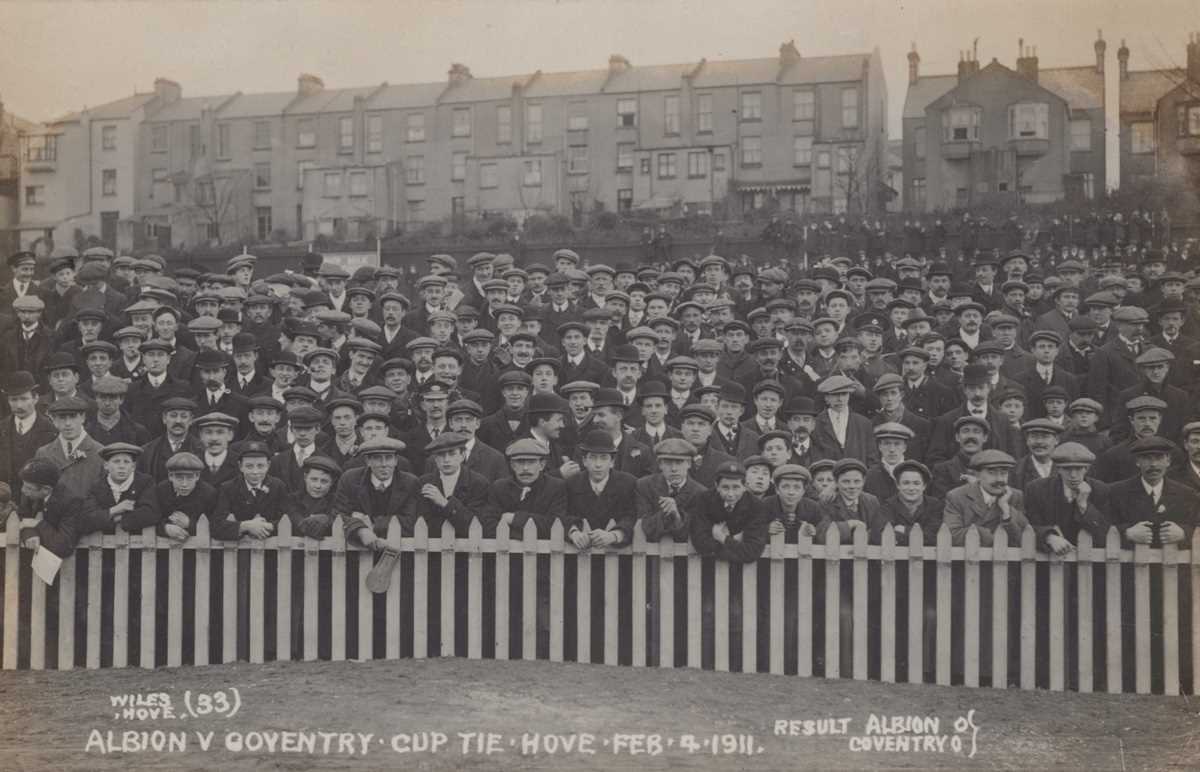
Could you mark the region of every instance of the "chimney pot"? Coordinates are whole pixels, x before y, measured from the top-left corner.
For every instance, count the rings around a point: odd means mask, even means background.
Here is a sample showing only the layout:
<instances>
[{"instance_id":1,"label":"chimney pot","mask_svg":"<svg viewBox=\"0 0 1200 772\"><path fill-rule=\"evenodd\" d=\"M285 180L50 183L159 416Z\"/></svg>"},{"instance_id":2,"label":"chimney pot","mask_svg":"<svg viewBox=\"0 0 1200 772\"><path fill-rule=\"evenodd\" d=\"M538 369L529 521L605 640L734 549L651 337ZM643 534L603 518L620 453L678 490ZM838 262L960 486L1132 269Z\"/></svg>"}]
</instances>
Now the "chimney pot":
<instances>
[{"instance_id":1,"label":"chimney pot","mask_svg":"<svg viewBox=\"0 0 1200 772\"><path fill-rule=\"evenodd\" d=\"M301 73L298 78L298 93L302 96L310 96L323 90L324 86L324 82L319 76L307 73Z\"/></svg>"},{"instance_id":2,"label":"chimney pot","mask_svg":"<svg viewBox=\"0 0 1200 772\"><path fill-rule=\"evenodd\" d=\"M165 104L169 104L174 102L181 98L182 90L180 84L170 79L160 77L155 79L154 84L154 91L157 97Z\"/></svg>"},{"instance_id":3,"label":"chimney pot","mask_svg":"<svg viewBox=\"0 0 1200 772\"><path fill-rule=\"evenodd\" d=\"M610 74L614 74L624 72L630 69L631 65L629 61L624 55L618 54L612 54L609 58L609 70Z\"/></svg>"}]
</instances>

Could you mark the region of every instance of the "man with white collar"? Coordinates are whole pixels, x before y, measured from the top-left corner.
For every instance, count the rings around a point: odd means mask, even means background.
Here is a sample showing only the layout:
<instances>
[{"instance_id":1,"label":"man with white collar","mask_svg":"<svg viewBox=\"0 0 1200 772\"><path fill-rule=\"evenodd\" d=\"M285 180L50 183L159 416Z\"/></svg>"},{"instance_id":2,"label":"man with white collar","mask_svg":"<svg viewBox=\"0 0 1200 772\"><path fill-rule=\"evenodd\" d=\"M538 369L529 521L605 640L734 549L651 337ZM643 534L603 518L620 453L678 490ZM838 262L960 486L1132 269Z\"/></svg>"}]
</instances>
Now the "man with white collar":
<instances>
[{"instance_id":1,"label":"man with white collar","mask_svg":"<svg viewBox=\"0 0 1200 772\"><path fill-rule=\"evenodd\" d=\"M307 353L303 361L308 370L308 380L307 387L317 394L318 405L322 406L331 399L348 395L336 387L334 381L339 359L338 354L331 349L325 348L317 348Z\"/></svg>"},{"instance_id":2,"label":"man with white collar","mask_svg":"<svg viewBox=\"0 0 1200 772\"><path fill-rule=\"evenodd\" d=\"M614 458L612 469L638 477L654 473L653 454L650 446L641 441L632 433L627 433L624 422L625 408L620 394L613 388L601 388L596 393L594 406L588 427L593 430L599 430L609 436ZM584 467L586 452L581 449L579 460ZM588 431L587 436L592 437L596 431Z\"/></svg>"},{"instance_id":3,"label":"man with white collar","mask_svg":"<svg viewBox=\"0 0 1200 772\"><path fill-rule=\"evenodd\" d=\"M9 283L0 288L0 307L7 309L18 298L38 295L38 287L34 280L37 262L36 255L30 251L20 251L11 255L7 261L13 278Z\"/></svg>"},{"instance_id":4,"label":"man with white collar","mask_svg":"<svg viewBox=\"0 0 1200 772\"><path fill-rule=\"evenodd\" d=\"M226 381L230 367L230 359L224 352L207 350L197 353L195 363L195 377L200 381L200 387L194 398L204 413L220 412L233 417L240 423L244 421L247 411L244 397L231 391L227 386ZM240 427L237 433L239 437L241 433Z\"/></svg>"},{"instance_id":5,"label":"man with white collar","mask_svg":"<svg viewBox=\"0 0 1200 772\"><path fill-rule=\"evenodd\" d=\"M346 311L344 307L347 300L346 291L346 284L350 276L347 270L338 264L326 261L318 271L318 279L323 289L329 297L331 309L335 311Z\"/></svg>"},{"instance_id":6,"label":"man with white collar","mask_svg":"<svg viewBox=\"0 0 1200 772\"><path fill-rule=\"evenodd\" d=\"M480 404L471 400L461 399L450 403L446 409L447 424L451 432L465 437L464 448L465 457L464 468L480 475L487 481L499 479L509 474L508 464L503 454L480 440L476 437L484 412ZM432 459L427 459L425 472L434 471Z\"/></svg>"},{"instance_id":7,"label":"man with white collar","mask_svg":"<svg viewBox=\"0 0 1200 772\"><path fill-rule=\"evenodd\" d=\"M440 535L443 522L451 522L460 537L466 537L472 520L481 515L486 505L490 482L481 475L470 470L465 464L468 435L445 431L426 445L424 451L433 469L420 477L420 498L417 504L417 515L424 518L431 535Z\"/></svg>"},{"instance_id":8,"label":"man with white collar","mask_svg":"<svg viewBox=\"0 0 1200 772\"><path fill-rule=\"evenodd\" d=\"M1109 512L1126 544L1145 544L1154 547L1175 543L1189 543L1194 529L1200 520L1200 494L1182 483L1166 477L1177 447L1167 439L1157 436L1149 436L1135 440L1130 448L1138 470L1136 475L1112 484L1109 493Z\"/></svg>"},{"instance_id":9,"label":"man with white collar","mask_svg":"<svg viewBox=\"0 0 1200 772\"><path fill-rule=\"evenodd\" d=\"M11 415L0 420L0 482L8 483L13 489L15 501L20 502L19 472L26 462L34 456L40 447L52 441L56 435L56 430L50 420L37 411L37 385L32 375L24 370L4 375L1 389Z\"/></svg>"},{"instance_id":10,"label":"man with white collar","mask_svg":"<svg viewBox=\"0 0 1200 772\"><path fill-rule=\"evenodd\" d=\"M376 550L384 548L388 527L393 516L398 517L405 535L411 536L420 497L420 484L417 477L397 468L398 461L407 446L399 440L385 437L365 441L358 452L366 461L365 466L347 470L339 480L334 497L334 515L343 517L347 540Z\"/></svg>"},{"instance_id":11,"label":"man with white collar","mask_svg":"<svg viewBox=\"0 0 1200 772\"><path fill-rule=\"evenodd\" d=\"M86 434L84 427L88 406L86 401L77 397L67 397L55 401L48 409L49 416L59 436L37 450L35 456L53 461L60 471L59 486L65 489L72 497L82 499L86 496L92 484L101 474L103 462L98 453L102 446Z\"/></svg>"},{"instance_id":12,"label":"man with white collar","mask_svg":"<svg viewBox=\"0 0 1200 772\"><path fill-rule=\"evenodd\" d=\"M0 366L9 371L22 370L33 373L41 373L43 363L52 351L52 332L42 320L46 305L37 294L28 293L12 300L12 307L17 323L6 330L0 340Z\"/></svg>"},{"instance_id":13,"label":"man with white collar","mask_svg":"<svg viewBox=\"0 0 1200 772\"><path fill-rule=\"evenodd\" d=\"M599 264L590 266L586 269L589 285L588 295L579 301L579 308L585 310L593 308L605 309L606 295L613 290L613 280L616 272L608 265Z\"/></svg>"},{"instance_id":14,"label":"man with white collar","mask_svg":"<svg viewBox=\"0 0 1200 772\"><path fill-rule=\"evenodd\" d=\"M989 337L982 326L985 309L983 305L977 302L972 301L956 306L955 311L958 322L958 337L973 351L981 342Z\"/></svg>"},{"instance_id":15,"label":"man with white collar","mask_svg":"<svg viewBox=\"0 0 1200 772\"><path fill-rule=\"evenodd\" d=\"M236 460L230 452L230 446L238 426L238 419L220 412L209 412L196 419L193 423L199 438L204 447L204 452L201 458L206 467L201 473L201 479L218 488L225 482L237 476L238 472Z\"/></svg>"},{"instance_id":16,"label":"man with white collar","mask_svg":"<svg viewBox=\"0 0 1200 772\"><path fill-rule=\"evenodd\" d=\"M962 406L949 411L935 419L928 454L928 463L934 464L952 457L956 454L955 424L959 418L969 415L985 421L990 425L986 447L1016 452L1023 455L1023 440L1018 429L1010 425L998 411L991 411L990 399L993 393L987 368L977 364L971 364L964 368L961 386L964 401Z\"/></svg>"},{"instance_id":17,"label":"man with white collar","mask_svg":"<svg viewBox=\"0 0 1200 772\"><path fill-rule=\"evenodd\" d=\"M1057 447L1063 428L1048 419L1040 418L1023 422L1021 429L1029 453L1018 461L1010 477L1011 484L1018 489L1024 490L1028 484L1035 480L1049 478L1054 474L1053 450Z\"/></svg>"},{"instance_id":18,"label":"man with white collar","mask_svg":"<svg viewBox=\"0 0 1200 772\"><path fill-rule=\"evenodd\" d=\"M303 483L303 462L311 456L318 453L317 435L326 418L324 411L314 406L300 406L287 411L286 418L293 442L284 450L275 454L271 460L269 474L280 479L288 486L288 490L300 490Z\"/></svg>"}]
</instances>

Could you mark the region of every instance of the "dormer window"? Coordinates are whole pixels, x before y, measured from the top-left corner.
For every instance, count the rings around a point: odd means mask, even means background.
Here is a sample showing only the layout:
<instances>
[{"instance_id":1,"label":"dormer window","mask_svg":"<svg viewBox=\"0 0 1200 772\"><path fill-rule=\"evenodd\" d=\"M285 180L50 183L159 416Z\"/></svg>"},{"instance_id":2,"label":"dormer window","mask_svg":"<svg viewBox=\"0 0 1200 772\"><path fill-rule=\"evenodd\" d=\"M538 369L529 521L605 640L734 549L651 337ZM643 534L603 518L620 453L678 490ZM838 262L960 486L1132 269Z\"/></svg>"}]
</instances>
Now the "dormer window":
<instances>
[{"instance_id":1,"label":"dormer window","mask_svg":"<svg viewBox=\"0 0 1200 772\"><path fill-rule=\"evenodd\" d=\"M978 107L965 106L948 108L943 114L944 142L970 142L979 141L979 129L982 110Z\"/></svg>"}]
</instances>

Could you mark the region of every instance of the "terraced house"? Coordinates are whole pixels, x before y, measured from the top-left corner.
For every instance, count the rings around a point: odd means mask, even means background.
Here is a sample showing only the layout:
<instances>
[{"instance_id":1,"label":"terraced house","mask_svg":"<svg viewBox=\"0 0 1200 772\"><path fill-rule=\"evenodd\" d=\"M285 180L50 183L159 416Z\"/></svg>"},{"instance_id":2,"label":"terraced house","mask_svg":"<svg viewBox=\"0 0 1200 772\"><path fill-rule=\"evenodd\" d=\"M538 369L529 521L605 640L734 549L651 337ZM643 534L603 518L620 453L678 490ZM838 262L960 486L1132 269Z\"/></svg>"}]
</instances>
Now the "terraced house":
<instances>
[{"instance_id":1,"label":"terraced house","mask_svg":"<svg viewBox=\"0 0 1200 772\"><path fill-rule=\"evenodd\" d=\"M359 239L426 222L504 214L520 218L539 211L582 217L597 211L706 212L721 202L733 212L776 207L796 211L874 210L887 196L881 182L886 166L887 93L879 52L808 58L789 41L771 58L642 66L613 54L606 68L573 72L538 72L496 77L475 77L465 64L452 65L444 82L329 89L318 76L302 74L291 92L184 97L178 84L159 78L154 93L140 94L52 123L58 156L47 173L46 204L28 216L61 240L77 226L118 246L106 201L58 203L57 197L82 195L74 185L88 169L101 176L96 155L69 136L73 122L123 117L115 141L124 160L115 177L121 205L112 207L124 238L119 246L175 246L262 239ZM112 181L97 175L96 190ZM90 219L72 214L91 209Z\"/></svg>"}]
</instances>

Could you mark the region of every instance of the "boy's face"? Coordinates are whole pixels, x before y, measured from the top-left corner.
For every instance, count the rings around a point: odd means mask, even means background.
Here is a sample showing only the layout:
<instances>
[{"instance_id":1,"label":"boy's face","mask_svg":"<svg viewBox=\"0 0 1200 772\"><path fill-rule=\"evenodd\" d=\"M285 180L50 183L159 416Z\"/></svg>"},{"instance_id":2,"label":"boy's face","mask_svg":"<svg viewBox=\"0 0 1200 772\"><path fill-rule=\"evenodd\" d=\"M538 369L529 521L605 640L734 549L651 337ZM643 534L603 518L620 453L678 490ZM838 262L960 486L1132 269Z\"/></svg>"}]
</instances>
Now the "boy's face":
<instances>
[{"instance_id":1,"label":"boy's face","mask_svg":"<svg viewBox=\"0 0 1200 772\"><path fill-rule=\"evenodd\" d=\"M52 486L46 486L26 481L22 481L22 489L21 487L22 496L28 499L39 501L46 499L50 494L52 490Z\"/></svg>"},{"instance_id":2,"label":"boy's face","mask_svg":"<svg viewBox=\"0 0 1200 772\"><path fill-rule=\"evenodd\" d=\"M1064 399L1054 398L1044 400L1044 407L1045 411L1049 417L1057 418L1062 417L1065 413L1067 403Z\"/></svg>"},{"instance_id":3,"label":"boy's face","mask_svg":"<svg viewBox=\"0 0 1200 772\"><path fill-rule=\"evenodd\" d=\"M269 461L266 456L258 455L243 456L239 463L239 468L244 478L248 484L257 486L265 479L269 465Z\"/></svg>"},{"instance_id":4,"label":"boy's face","mask_svg":"<svg viewBox=\"0 0 1200 772\"><path fill-rule=\"evenodd\" d=\"M781 502L790 507L793 506L803 498L805 490L803 481L794 477L785 477L777 482L775 488L777 495L779 495Z\"/></svg>"},{"instance_id":5,"label":"boy's face","mask_svg":"<svg viewBox=\"0 0 1200 772\"><path fill-rule=\"evenodd\" d=\"M70 368L58 368L50 372L49 379L49 384L51 388L56 394L67 395L73 393L78 383L79 377L75 370Z\"/></svg>"},{"instance_id":6,"label":"boy's face","mask_svg":"<svg viewBox=\"0 0 1200 772\"><path fill-rule=\"evenodd\" d=\"M293 424L291 427L293 436L297 444L302 447L306 447L313 444L319 427L312 425L297 425Z\"/></svg>"},{"instance_id":7,"label":"boy's face","mask_svg":"<svg viewBox=\"0 0 1200 772\"><path fill-rule=\"evenodd\" d=\"M1090 410L1075 410L1069 415L1078 431L1088 432L1093 430L1098 420L1098 415Z\"/></svg>"},{"instance_id":8,"label":"boy's face","mask_svg":"<svg viewBox=\"0 0 1200 772\"><path fill-rule=\"evenodd\" d=\"M770 485L771 479L770 468L760 464L756 464L746 469L745 486L752 494L760 496L766 493Z\"/></svg>"},{"instance_id":9,"label":"boy's face","mask_svg":"<svg viewBox=\"0 0 1200 772\"><path fill-rule=\"evenodd\" d=\"M135 467L135 462L132 455L125 453L118 453L109 457L105 462L105 468L110 479L118 483L122 483L126 480L133 474Z\"/></svg>"},{"instance_id":10,"label":"boy's face","mask_svg":"<svg viewBox=\"0 0 1200 772\"><path fill-rule=\"evenodd\" d=\"M666 412L666 403L664 399L660 397L647 397L641 401L641 408L643 417L647 423L653 426L658 426L663 422Z\"/></svg>"},{"instance_id":11,"label":"boy's face","mask_svg":"<svg viewBox=\"0 0 1200 772\"><path fill-rule=\"evenodd\" d=\"M199 480L199 473L191 471L173 471L168 473L168 478L172 485L174 491L177 496L184 497L191 494Z\"/></svg>"},{"instance_id":12,"label":"boy's face","mask_svg":"<svg viewBox=\"0 0 1200 772\"><path fill-rule=\"evenodd\" d=\"M673 390L684 392L690 391L695 381L696 373L689 368L676 367L671 369L669 376Z\"/></svg>"},{"instance_id":13,"label":"boy's face","mask_svg":"<svg viewBox=\"0 0 1200 772\"><path fill-rule=\"evenodd\" d=\"M331 426L335 434L339 436L344 437L353 435L356 423L357 416L353 408L346 406L339 406L332 411L330 415L330 420Z\"/></svg>"},{"instance_id":14,"label":"boy's face","mask_svg":"<svg viewBox=\"0 0 1200 772\"><path fill-rule=\"evenodd\" d=\"M93 378L98 378L108 373L111 368L111 358L108 353L101 351L94 351L89 353L86 362L89 372Z\"/></svg>"},{"instance_id":15,"label":"boy's face","mask_svg":"<svg viewBox=\"0 0 1200 772\"><path fill-rule=\"evenodd\" d=\"M321 469L309 468L304 475L304 482L307 495L315 499L320 499L326 496L332 488L333 484L333 477L327 472Z\"/></svg>"},{"instance_id":16,"label":"boy's face","mask_svg":"<svg viewBox=\"0 0 1200 772\"><path fill-rule=\"evenodd\" d=\"M364 443L371 440L385 438L388 433L388 424L380 418L373 420L364 420L361 425L360 430L361 437Z\"/></svg>"},{"instance_id":17,"label":"boy's face","mask_svg":"<svg viewBox=\"0 0 1200 772\"><path fill-rule=\"evenodd\" d=\"M1024 401L1017 399L1006 399L1000 406L1001 413L1014 422L1019 422L1022 418L1024 414Z\"/></svg>"},{"instance_id":18,"label":"boy's face","mask_svg":"<svg viewBox=\"0 0 1200 772\"><path fill-rule=\"evenodd\" d=\"M54 426L58 433L68 440L75 440L81 435L85 418L85 414L81 412L73 413L55 413L51 415L51 419Z\"/></svg>"},{"instance_id":19,"label":"boy's face","mask_svg":"<svg viewBox=\"0 0 1200 772\"><path fill-rule=\"evenodd\" d=\"M449 449L434 454L433 459L434 463L441 475L450 476L457 474L461 468L465 457L463 448L458 447Z\"/></svg>"},{"instance_id":20,"label":"boy's face","mask_svg":"<svg viewBox=\"0 0 1200 772\"><path fill-rule=\"evenodd\" d=\"M142 362L145 366L148 372L156 376L160 375L164 373L171 357L167 352L157 349L153 349L143 353L142 358Z\"/></svg>"},{"instance_id":21,"label":"boy's face","mask_svg":"<svg viewBox=\"0 0 1200 772\"><path fill-rule=\"evenodd\" d=\"M746 488L744 480L739 478L726 477L720 479L717 484L717 491L724 505L728 507L733 506L741 499L745 492Z\"/></svg>"},{"instance_id":22,"label":"boy's face","mask_svg":"<svg viewBox=\"0 0 1200 772\"><path fill-rule=\"evenodd\" d=\"M772 467L776 467L786 463L790 456L791 452L787 442L781 438L774 438L765 443L762 449L762 453Z\"/></svg>"},{"instance_id":23,"label":"boy's face","mask_svg":"<svg viewBox=\"0 0 1200 772\"><path fill-rule=\"evenodd\" d=\"M613 454L601 453L585 453L583 456L583 464L591 480L598 482L606 479L609 475L613 466L614 458Z\"/></svg>"}]
</instances>

